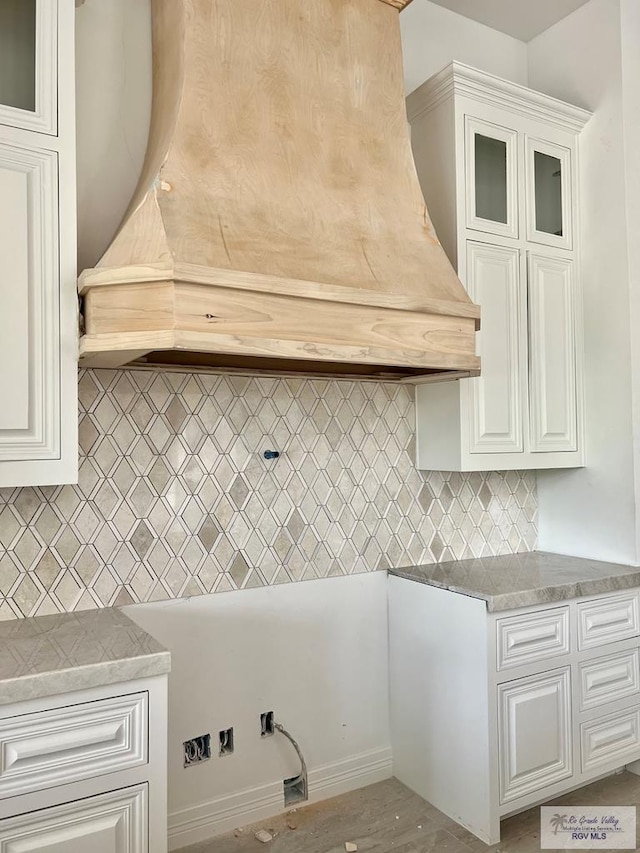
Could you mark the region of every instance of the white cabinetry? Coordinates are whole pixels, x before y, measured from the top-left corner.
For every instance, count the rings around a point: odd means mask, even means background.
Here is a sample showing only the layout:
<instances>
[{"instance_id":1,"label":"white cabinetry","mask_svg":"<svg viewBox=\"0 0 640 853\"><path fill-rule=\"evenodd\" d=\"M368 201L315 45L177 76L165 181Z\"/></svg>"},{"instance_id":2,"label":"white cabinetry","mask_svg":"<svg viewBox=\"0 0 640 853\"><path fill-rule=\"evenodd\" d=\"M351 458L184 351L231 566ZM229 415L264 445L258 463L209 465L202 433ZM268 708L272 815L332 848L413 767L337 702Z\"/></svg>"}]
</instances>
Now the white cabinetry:
<instances>
[{"instance_id":1,"label":"white cabinetry","mask_svg":"<svg viewBox=\"0 0 640 853\"><path fill-rule=\"evenodd\" d=\"M74 5L72 0L5 0L0 5L0 261L3 272L0 293L0 486L41 485L75 482L77 478L77 330L75 285L75 222L74 29Z\"/></svg>"},{"instance_id":2,"label":"white cabinetry","mask_svg":"<svg viewBox=\"0 0 640 853\"><path fill-rule=\"evenodd\" d=\"M500 755L500 802L506 803L570 776L572 772L569 669L564 668L555 672L532 676L498 686L498 707Z\"/></svg>"},{"instance_id":3,"label":"white cabinetry","mask_svg":"<svg viewBox=\"0 0 640 853\"><path fill-rule=\"evenodd\" d=\"M454 62L408 97L408 107L416 165L432 220L443 245L473 300L481 305L481 329L477 337L481 377L448 383L417 386L417 464L422 469L463 471L571 467L583 466L581 321L578 267L577 202L578 134L590 113Z\"/></svg>"},{"instance_id":4,"label":"white cabinetry","mask_svg":"<svg viewBox=\"0 0 640 853\"><path fill-rule=\"evenodd\" d=\"M30 849L48 853L155 853L167 853L166 787L166 675L8 706L0 709L0 853L21 853Z\"/></svg>"},{"instance_id":5,"label":"white cabinetry","mask_svg":"<svg viewBox=\"0 0 640 853\"><path fill-rule=\"evenodd\" d=\"M148 853L146 818L147 808L146 803L147 785L89 798L83 801L43 810L32 815L24 815L0 823L0 853L21 853L28 850L37 850L41 853L86 853L90 849L91 853Z\"/></svg>"},{"instance_id":6,"label":"white cabinetry","mask_svg":"<svg viewBox=\"0 0 640 853\"><path fill-rule=\"evenodd\" d=\"M639 589L505 612L489 613L483 600L396 577L389 577L391 731L395 776L488 844L500 841L500 820L588 783L593 779L640 759L640 624L638 620Z\"/></svg>"}]
</instances>

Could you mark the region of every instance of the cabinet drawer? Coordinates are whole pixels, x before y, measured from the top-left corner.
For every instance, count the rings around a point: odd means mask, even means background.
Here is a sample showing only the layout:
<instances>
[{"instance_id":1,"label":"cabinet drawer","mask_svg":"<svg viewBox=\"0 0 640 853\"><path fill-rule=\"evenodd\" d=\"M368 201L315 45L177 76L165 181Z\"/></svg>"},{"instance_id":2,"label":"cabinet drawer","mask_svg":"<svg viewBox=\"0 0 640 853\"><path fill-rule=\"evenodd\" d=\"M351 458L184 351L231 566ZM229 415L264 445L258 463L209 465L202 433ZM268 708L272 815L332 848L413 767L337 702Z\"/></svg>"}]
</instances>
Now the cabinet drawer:
<instances>
[{"instance_id":1,"label":"cabinet drawer","mask_svg":"<svg viewBox=\"0 0 640 853\"><path fill-rule=\"evenodd\" d=\"M622 653L604 658L599 658L580 665L580 710L585 710L635 695L640 694L640 666L638 649L633 649Z\"/></svg>"},{"instance_id":2,"label":"cabinet drawer","mask_svg":"<svg viewBox=\"0 0 640 853\"><path fill-rule=\"evenodd\" d=\"M147 763L148 693L135 694L13 717L0 719L0 799L57 785L74 782L137 766Z\"/></svg>"},{"instance_id":3,"label":"cabinet drawer","mask_svg":"<svg viewBox=\"0 0 640 853\"><path fill-rule=\"evenodd\" d=\"M582 650L637 636L640 632L640 626L637 594L630 593L623 595L591 601L578 605L578 648Z\"/></svg>"},{"instance_id":4,"label":"cabinet drawer","mask_svg":"<svg viewBox=\"0 0 640 853\"><path fill-rule=\"evenodd\" d=\"M148 797L147 784L87 798L79 801L37 811L0 821L0 853L26 853L31 850L40 853L85 853L90 850L103 853L148 853L147 815L148 809Z\"/></svg>"},{"instance_id":5,"label":"cabinet drawer","mask_svg":"<svg viewBox=\"0 0 640 853\"><path fill-rule=\"evenodd\" d=\"M568 653L569 649L569 607L564 607L551 610L529 613L497 620L497 669L501 670Z\"/></svg>"},{"instance_id":6,"label":"cabinet drawer","mask_svg":"<svg viewBox=\"0 0 640 853\"><path fill-rule=\"evenodd\" d=\"M633 757L638 757L634 754L640 752L640 709L636 708L581 724L581 744L582 770L585 771L600 767L613 766L619 761L627 760Z\"/></svg>"}]
</instances>

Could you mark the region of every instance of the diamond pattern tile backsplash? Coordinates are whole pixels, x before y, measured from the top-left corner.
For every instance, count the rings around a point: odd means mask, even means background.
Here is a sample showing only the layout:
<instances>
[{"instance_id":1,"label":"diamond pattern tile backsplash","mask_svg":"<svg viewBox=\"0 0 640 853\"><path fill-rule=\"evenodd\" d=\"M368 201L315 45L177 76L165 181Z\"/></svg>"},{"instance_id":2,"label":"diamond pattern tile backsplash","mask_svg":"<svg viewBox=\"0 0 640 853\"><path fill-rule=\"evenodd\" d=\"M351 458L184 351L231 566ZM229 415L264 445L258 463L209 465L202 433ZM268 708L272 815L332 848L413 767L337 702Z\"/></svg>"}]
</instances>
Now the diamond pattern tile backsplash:
<instances>
[{"instance_id":1,"label":"diamond pattern tile backsplash","mask_svg":"<svg viewBox=\"0 0 640 853\"><path fill-rule=\"evenodd\" d=\"M536 542L536 492L533 472L450 474L417 471L413 464L413 388L394 384L227 376L176 372L85 370L80 372L80 476L78 486L0 489L0 619L203 594L466 557L531 550ZM264 450L281 450L280 459L265 461Z\"/></svg>"}]
</instances>

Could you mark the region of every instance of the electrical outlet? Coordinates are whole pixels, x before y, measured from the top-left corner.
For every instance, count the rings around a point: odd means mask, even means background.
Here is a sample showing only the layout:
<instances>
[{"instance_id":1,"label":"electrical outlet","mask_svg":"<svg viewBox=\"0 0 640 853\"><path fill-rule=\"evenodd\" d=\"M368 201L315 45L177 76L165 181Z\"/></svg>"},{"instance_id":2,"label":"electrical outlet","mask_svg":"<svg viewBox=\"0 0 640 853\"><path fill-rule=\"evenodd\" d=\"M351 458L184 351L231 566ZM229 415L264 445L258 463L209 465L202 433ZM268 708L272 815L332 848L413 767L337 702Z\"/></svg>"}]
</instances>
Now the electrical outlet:
<instances>
[{"instance_id":1,"label":"electrical outlet","mask_svg":"<svg viewBox=\"0 0 640 853\"><path fill-rule=\"evenodd\" d=\"M189 767L207 760L211 758L210 734L205 734L183 742L184 758L184 768Z\"/></svg>"},{"instance_id":2,"label":"electrical outlet","mask_svg":"<svg viewBox=\"0 0 640 853\"><path fill-rule=\"evenodd\" d=\"M273 735L275 731L274 722L274 712L271 711L261 713L260 718L261 737L268 737Z\"/></svg>"},{"instance_id":3,"label":"electrical outlet","mask_svg":"<svg viewBox=\"0 0 640 853\"><path fill-rule=\"evenodd\" d=\"M232 754L234 751L234 731L232 726L231 728L219 731L219 754L221 757Z\"/></svg>"}]
</instances>

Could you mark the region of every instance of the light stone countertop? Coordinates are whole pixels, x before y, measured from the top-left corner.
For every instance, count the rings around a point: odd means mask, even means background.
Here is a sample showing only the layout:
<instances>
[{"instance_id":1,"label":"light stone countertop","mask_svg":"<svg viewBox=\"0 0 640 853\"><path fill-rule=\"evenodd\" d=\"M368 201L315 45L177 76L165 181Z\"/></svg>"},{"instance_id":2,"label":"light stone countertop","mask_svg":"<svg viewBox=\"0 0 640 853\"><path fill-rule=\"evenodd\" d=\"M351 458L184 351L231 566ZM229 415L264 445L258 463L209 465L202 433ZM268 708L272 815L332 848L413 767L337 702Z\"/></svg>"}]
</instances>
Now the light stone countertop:
<instances>
[{"instance_id":1,"label":"light stone countertop","mask_svg":"<svg viewBox=\"0 0 640 853\"><path fill-rule=\"evenodd\" d=\"M489 611L499 611L555 602L567 599L616 591L640 586L640 568L631 566L540 552L525 553L414 566L389 570L389 574L485 600Z\"/></svg>"},{"instance_id":2,"label":"light stone countertop","mask_svg":"<svg viewBox=\"0 0 640 853\"><path fill-rule=\"evenodd\" d=\"M72 613L51 615L0 622L0 706L17 702L164 674L170 671L171 659L169 652L116 607Z\"/></svg>"}]
</instances>

